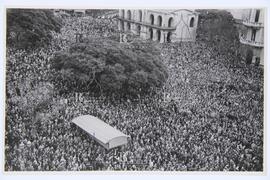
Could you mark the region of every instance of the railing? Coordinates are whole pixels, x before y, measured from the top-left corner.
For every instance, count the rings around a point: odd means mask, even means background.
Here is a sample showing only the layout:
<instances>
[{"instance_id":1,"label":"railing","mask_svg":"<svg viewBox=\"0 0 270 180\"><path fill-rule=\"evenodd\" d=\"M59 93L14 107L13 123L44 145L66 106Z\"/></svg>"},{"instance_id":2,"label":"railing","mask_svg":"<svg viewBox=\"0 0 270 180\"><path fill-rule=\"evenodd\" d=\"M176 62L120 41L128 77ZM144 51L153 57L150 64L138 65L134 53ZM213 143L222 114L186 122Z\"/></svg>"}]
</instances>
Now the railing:
<instances>
[{"instance_id":1,"label":"railing","mask_svg":"<svg viewBox=\"0 0 270 180\"><path fill-rule=\"evenodd\" d=\"M151 27L157 29L171 31L176 30L176 27L166 27L155 25L149 24L151 23L141 22L129 19L126 19L122 17L118 17L118 19L124 21L132 23L139 24L145 26Z\"/></svg>"},{"instance_id":2,"label":"railing","mask_svg":"<svg viewBox=\"0 0 270 180\"><path fill-rule=\"evenodd\" d=\"M264 45L264 43L262 42L258 42L250 40L248 40L244 38L240 37L240 41L243 45L244 44L257 47L263 47Z\"/></svg>"},{"instance_id":3,"label":"railing","mask_svg":"<svg viewBox=\"0 0 270 180\"><path fill-rule=\"evenodd\" d=\"M244 25L252 27L263 27L263 23L257 22L253 22L246 20L244 20L243 23Z\"/></svg>"}]
</instances>

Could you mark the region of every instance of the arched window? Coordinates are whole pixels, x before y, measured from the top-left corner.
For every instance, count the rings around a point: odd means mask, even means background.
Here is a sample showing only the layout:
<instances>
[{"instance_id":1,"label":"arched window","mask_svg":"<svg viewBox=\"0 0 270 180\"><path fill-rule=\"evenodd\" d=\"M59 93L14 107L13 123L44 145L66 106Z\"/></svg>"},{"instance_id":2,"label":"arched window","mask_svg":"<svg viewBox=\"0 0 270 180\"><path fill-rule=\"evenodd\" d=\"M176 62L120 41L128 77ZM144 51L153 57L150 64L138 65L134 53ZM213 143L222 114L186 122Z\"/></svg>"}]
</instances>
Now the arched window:
<instances>
[{"instance_id":1,"label":"arched window","mask_svg":"<svg viewBox=\"0 0 270 180\"><path fill-rule=\"evenodd\" d=\"M160 16L158 16L158 25L161 26L162 26L162 17Z\"/></svg>"},{"instance_id":2,"label":"arched window","mask_svg":"<svg viewBox=\"0 0 270 180\"><path fill-rule=\"evenodd\" d=\"M125 10L121 10L121 17L124 18L125 18Z\"/></svg>"},{"instance_id":3,"label":"arched window","mask_svg":"<svg viewBox=\"0 0 270 180\"><path fill-rule=\"evenodd\" d=\"M157 39L160 43L161 37L161 33L159 29L157 32Z\"/></svg>"},{"instance_id":4,"label":"arched window","mask_svg":"<svg viewBox=\"0 0 270 180\"><path fill-rule=\"evenodd\" d=\"M150 21L151 25L154 25L154 15L152 13L150 16Z\"/></svg>"},{"instance_id":5,"label":"arched window","mask_svg":"<svg viewBox=\"0 0 270 180\"><path fill-rule=\"evenodd\" d=\"M190 27L194 27L194 17L192 17L190 21Z\"/></svg>"},{"instance_id":6,"label":"arched window","mask_svg":"<svg viewBox=\"0 0 270 180\"><path fill-rule=\"evenodd\" d=\"M169 18L168 25L168 27L172 27L173 25L173 18L171 18L173 17Z\"/></svg>"},{"instance_id":7,"label":"arched window","mask_svg":"<svg viewBox=\"0 0 270 180\"><path fill-rule=\"evenodd\" d=\"M171 37L172 33L170 32L168 32L167 37L167 42L171 42Z\"/></svg>"},{"instance_id":8,"label":"arched window","mask_svg":"<svg viewBox=\"0 0 270 180\"><path fill-rule=\"evenodd\" d=\"M150 36L149 36L152 41L153 39L153 29L151 28L150 27L149 32Z\"/></svg>"},{"instance_id":9,"label":"arched window","mask_svg":"<svg viewBox=\"0 0 270 180\"><path fill-rule=\"evenodd\" d=\"M130 30L131 28L131 27L130 23L127 23L127 30Z\"/></svg>"},{"instance_id":10,"label":"arched window","mask_svg":"<svg viewBox=\"0 0 270 180\"><path fill-rule=\"evenodd\" d=\"M127 12L127 19L130 20L131 20L131 11L129 9Z\"/></svg>"},{"instance_id":11,"label":"arched window","mask_svg":"<svg viewBox=\"0 0 270 180\"><path fill-rule=\"evenodd\" d=\"M122 31L125 31L124 26L124 21L120 21L120 27Z\"/></svg>"},{"instance_id":12,"label":"arched window","mask_svg":"<svg viewBox=\"0 0 270 180\"><path fill-rule=\"evenodd\" d=\"M141 26L139 24L137 27L137 35L140 35L141 30Z\"/></svg>"},{"instance_id":13,"label":"arched window","mask_svg":"<svg viewBox=\"0 0 270 180\"><path fill-rule=\"evenodd\" d=\"M142 11L140 9L138 15L139 13L139 21L142 22Z\"/></svg>"}]
</instances>

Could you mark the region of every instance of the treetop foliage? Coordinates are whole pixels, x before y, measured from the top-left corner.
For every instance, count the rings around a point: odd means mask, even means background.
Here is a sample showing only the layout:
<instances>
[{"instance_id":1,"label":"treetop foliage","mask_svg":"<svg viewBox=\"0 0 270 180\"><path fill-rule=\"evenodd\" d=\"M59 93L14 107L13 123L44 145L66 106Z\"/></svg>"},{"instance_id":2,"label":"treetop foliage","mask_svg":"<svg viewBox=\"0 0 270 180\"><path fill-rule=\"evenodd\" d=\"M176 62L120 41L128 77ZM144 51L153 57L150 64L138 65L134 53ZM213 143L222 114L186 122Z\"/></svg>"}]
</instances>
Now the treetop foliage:
<instances>
[{"instance_id":1,"label":"treetop foliage","mask_svg":"<svg viewBox=\"0 0 270 180\"><path fill-rule=\"evenodd\" d=\"M217 10L211 9L213 10L200 10L198 29L197 28L198 39L203 41L209 43L215 47L216 47L217 52L221 54L225 54L229 53L233 51L239 47L239 34L235 25L235 21L232 15L228 12L224 10Z\"/></svg>"},{"instance_id":2,"label":"treetop foliage","mask_svg":"<svg viewBox=\"0 0 270 180\"><path fill-rule=\"evenodd\" d=\"M35 9L7 9L7 45L10 46L16 46L14 47L25 49L47 45L48 45L52 37L51 31L59 32L61 27L61 21L56 17L54 15L52 10L46 9L39 10Z\"/></svg>"},{"instance_id":3,"label":"treetop foliage","mask_svg":"<svg viewBox=\"0 0 270 180\"><path fill-rule=\"evenodd\" d=\"M52 67L56 69L57 74L56 79L60 78L64 82L64 86L71 90L82 92L89 91L102 92L108 94L114 93L115 94L129 94L133 95L138 94L145 94L157 87L161 87L167 78L168 75L165 67L162 63L158 52L151 44L137 41L127 44L103 38L95 38L83 43L76 43L71 46L68 52L58 52L52 60Z\"/></svg>"}]
</instances>

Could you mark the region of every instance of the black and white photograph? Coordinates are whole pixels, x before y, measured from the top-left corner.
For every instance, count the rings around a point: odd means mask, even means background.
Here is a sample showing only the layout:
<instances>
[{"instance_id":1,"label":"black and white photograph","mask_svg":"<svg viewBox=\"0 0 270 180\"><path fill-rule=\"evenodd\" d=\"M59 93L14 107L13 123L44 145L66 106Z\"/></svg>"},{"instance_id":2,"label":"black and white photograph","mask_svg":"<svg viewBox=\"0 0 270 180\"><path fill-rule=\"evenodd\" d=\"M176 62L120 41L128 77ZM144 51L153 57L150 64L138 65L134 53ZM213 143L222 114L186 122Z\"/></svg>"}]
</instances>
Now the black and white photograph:
<instances>
[{"instance_id":1,"label":"black and white photograph","mask_svg":"<svg viewBox=\"0 0 270 180\"><path fill-rule=\"evenodd\" d=\"M265 172L264 112L264 66L266 59L264 48L265 44L266 8L249 7L241 8L195 8L191 9L177 8L92 8L84 5L84 8L5 8L6 21L5 78L4 152L4 172L39 171L103 171L122 171L201 172Z\"/></svg>"}]
</instances>

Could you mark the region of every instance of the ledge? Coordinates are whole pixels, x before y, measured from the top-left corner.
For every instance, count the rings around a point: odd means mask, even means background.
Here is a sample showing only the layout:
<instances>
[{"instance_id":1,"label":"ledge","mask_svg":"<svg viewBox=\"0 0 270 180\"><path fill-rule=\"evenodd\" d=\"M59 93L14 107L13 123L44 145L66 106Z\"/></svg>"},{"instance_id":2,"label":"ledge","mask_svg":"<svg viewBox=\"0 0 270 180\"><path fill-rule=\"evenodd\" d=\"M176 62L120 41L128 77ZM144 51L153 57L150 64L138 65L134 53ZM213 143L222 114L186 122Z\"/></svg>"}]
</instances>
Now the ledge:
<instances>
[{"instance_id":1,"label":"ledge","mask_svg":"<svg viewBox=\"0 0 270 180\"><path fill-rule=\"evenodd\" d=\"M123 18L119 17L118 18L118 19L126 22L138 24L140 25L149 27L161 30L173 31L176 30L176 27L165 27L154 25L148 23L136 21Z\"/></svg>"},{"instance_id":2,"label":"ledge","mask_svg":"<svg viewBox=\"0 0 270 180\"><path fill-rule=\"evenodd\" d=\"M253 22L245 20L244 19L243 24L246 26L251 27L255 27L259 28L263 27L263 23L255 22Z\"/></svg>"},{"instance_id":3,"label":"ledge","mask_svg":"<svg viewBox=\"0 0 270 180\"><path fill-rule=\"evenodd\" d=\"M240 38L240 42L243 44L244 44L256 47L262 47L260 48L264 47L264 43L260 42L253 41L242 38Z\"/></svg>"}]
</instances>

